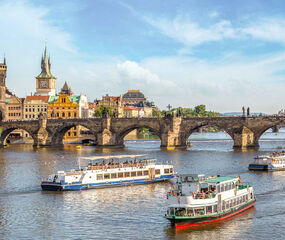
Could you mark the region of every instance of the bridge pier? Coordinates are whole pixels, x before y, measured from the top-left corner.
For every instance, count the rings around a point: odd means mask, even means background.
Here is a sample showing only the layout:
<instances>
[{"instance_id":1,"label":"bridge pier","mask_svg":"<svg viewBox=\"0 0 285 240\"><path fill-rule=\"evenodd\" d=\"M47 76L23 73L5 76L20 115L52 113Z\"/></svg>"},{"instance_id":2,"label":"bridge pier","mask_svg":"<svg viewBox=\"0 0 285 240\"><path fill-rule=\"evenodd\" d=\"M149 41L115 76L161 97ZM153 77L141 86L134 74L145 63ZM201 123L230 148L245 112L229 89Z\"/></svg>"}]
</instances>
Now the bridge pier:
<instances>
[{"instance_id":1,"label":"bridge pier","mask_svg":"<svg viewBox=\"0 0 285 240\"><path fill-rule=\"evenodd\" d=\"M97 146L102 147L124 147L124 143L123 141L119 141L116 133L114 133L108 129L105 128L102 132L97 134Z\"/></svg>"},{"instance_id":2,"label":"bridge pier","mask_svg":"<svg viewBox=\"0 0 285 240\"><path fill-rule=\"evenodd\" d=\"M170 120L170 124L169 122L170 127L167 131L161 134L161 147L164 148L187 148L186 141L186 140L183 136L185 135L180 133L183 132L181 126L182 118L180 117L172 117Z\"/></svg>"},{"instance_id":3,"label":"bridge pier","mask_svg":"<svg viewBox=\"0 0 285 240\"><path fill-rule=\"evenodd\" d=\"M234 144L233 148L236 149L246 149L259 148L259 145L258 141L255 136L254 132L245 126L243 126L241 130L242 131L236 132L233 135Z\"/></svg>"}]
</instances>

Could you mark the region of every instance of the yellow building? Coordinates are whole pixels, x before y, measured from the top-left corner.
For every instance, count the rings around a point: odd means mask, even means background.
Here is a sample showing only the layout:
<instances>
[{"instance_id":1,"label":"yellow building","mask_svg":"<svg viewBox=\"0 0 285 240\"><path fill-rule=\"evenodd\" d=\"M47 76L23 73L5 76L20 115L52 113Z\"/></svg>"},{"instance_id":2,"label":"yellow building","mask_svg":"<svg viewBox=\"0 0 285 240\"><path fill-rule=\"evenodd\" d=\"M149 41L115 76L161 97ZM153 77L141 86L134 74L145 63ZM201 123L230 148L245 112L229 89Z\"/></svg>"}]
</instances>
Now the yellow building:
<instances>
[{"instance_id":1,"label":"yellow building","mask_svg":"<svg viewBox=\"0 0 285 240\"><path fill-rule=\"evenodd\" d=\"M80 110L79 105L80 100L80 96L71 96L62 93L57 96L51 96L49 97L48 106L48 118L64 119L67 118L76 118L80 117L79 114ZM73 140L79 137L80 131L80 127L78 126L73 128L68 131L67 132L64 137L64 140Z\"/></svg>"}]
</instances>

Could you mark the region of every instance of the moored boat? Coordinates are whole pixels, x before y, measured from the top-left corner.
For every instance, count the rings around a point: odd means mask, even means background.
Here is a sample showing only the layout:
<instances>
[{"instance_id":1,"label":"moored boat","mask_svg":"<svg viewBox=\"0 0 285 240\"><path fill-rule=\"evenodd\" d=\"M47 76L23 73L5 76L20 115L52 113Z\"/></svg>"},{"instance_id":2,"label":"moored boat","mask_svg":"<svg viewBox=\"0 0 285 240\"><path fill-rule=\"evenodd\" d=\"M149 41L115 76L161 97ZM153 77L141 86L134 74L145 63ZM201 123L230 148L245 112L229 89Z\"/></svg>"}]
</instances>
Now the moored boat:
<instances>
[{"instance_id":1,"label":"moored boat","mask_svg":"<svg viewBox=\"0 0 285 240\"><path fill-rule=\"evenodd\" d=\"M285 170L285 152L283 151L281 152L275 152L269 155L256 156L254 159L254 162L249 164L248 168L249 170L258 171L270 171Z\"/></svg>"},{"instance_id":2,"label":"moored boat","mask_svg":"<svg viewBox=\"0 0 285 240\"><path fill-rule=\"evenodd\" d=\"M117 155L113 156L97 156L80 158L79 168L68 171L58 171L57 173L49 175L47 180L41 182L42 190L60 191L73 190L81 190L86 189L110 187L150 183L170 180L174 175L172 165L163 165L156 164L156 159L146 159L144 155ZM87 166L81 166L81 161L88 161ZM124 163L119 161L125 159Z\"/></svg>"},{"instance_id":3,"label":"moored boat","mask_svg":"<svg viewBox=\"0 0 285 240\"><path fill-rule=\"evenodd\" d=\"M253 188L250 183L241 183L240 177L224 177L218 176L206 177L203 175L185 174L180 176L175 186L175 189L167 194L168 209L165 217L177 228L193 226L219 221L235 215L253 206L256 201Z\"/></svg>"}]
</instances>

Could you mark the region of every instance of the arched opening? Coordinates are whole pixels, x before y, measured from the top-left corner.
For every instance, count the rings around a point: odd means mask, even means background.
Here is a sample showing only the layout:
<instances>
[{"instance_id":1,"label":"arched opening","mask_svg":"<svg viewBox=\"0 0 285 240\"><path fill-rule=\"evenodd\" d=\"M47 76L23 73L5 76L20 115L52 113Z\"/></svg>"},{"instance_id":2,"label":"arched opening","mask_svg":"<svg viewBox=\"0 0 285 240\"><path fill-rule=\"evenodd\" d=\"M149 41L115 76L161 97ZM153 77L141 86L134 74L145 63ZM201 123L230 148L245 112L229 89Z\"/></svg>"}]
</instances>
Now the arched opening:
<instances>
[{"instance_id":1,"label":"arched opening","mask_svg":"<svg viewBox=\"0 0 285 240\"><path fill-rule=\"evenodd\" d=\"M233 145L233 137L232 132L229 131L225 126L218 124L200 124L200 125L193 128L189 128L186 132L185 136L186 144L187 146L197 150L201 149L216 149L217 147L227 149L232 149Z\"/></svg>"},{"instance_id":2,"label":"arched opening","mask_svg":"<svg viewBox=\"0 0 285 240\"><path fill-rule=\"evenodd\" d=\"M122 131L118 135L118 142L128 147L128 146L132 146L139 145L147 148L149 146L153 147L155 146L160 147L161 143L161 137L159 131L155 129L148 126L139 126L135 125L127 128Z\"/></svg>"},{"instance_id":3,"label":"arched opening","mask_svg":"<svg viewBox=\"0 0 285 240\"><path fill-rule=\"evenodd\" d=\"M76 124L72 124L72 125L65 126L57 130L57 132L53 135L52 139L52 143L56 145L69 144L90 144L95 145L97 142L96 134L87 127L83 125Z\"/></svg>"},{"instance_id":4,"label":"arched opening","mask_svg":"<svg viewBox=\"0 0 285 240\"><path fill-rule=\"evenodd\" d=\"M281 123L277 125L277 128L279 129L274 129L276 125L275 126L271 126L264 129L258 133L256 135L257 140L258 139L261 151L263 149L268 149L272 150L281 149L285 150L285 124L283 123Z\"/></svg>"},{"instance_id":5,"label":"arched opening","mask_svg":"<svg viewBox=\"0 0 285 240\"><path fill-rule=\"evenodd\" d=\"M28 131L28 130L21 128L10 128L2 131L1 134L0 140L2 145L11 144L33 144L35 141L33 134Z\"/></svg>"}]
</instances>

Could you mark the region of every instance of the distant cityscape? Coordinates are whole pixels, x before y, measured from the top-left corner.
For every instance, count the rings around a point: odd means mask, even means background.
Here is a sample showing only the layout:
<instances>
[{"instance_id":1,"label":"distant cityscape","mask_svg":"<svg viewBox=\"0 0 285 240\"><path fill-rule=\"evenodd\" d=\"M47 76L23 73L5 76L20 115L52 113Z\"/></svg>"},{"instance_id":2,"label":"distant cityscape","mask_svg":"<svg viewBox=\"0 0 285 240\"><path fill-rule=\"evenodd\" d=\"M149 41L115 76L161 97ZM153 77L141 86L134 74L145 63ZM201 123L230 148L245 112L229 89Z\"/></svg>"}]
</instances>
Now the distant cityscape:
<instances>
[{"instance_id":1,"label":"distant cityscape","mask_svg":"<svg viewBox=\"0 0 285 240\"><path fill-rule=\"evenodd\" d=\"M1 98L1 119L5 121L28 120L33 120L38 119L39 114L43 114L48 118L62 119L67 118L81 118L100 117L105 108L111 116L122 117L152 117L155 106L153 102L149 102L140 90L129 90L119 96L111 96L107 94L100 99L96 99L90 102L84 94L76 95L66 81L60 90L57 94L56 87L56 78L51 72L51 61L46 47L41 60L41 72L36 78L36 91L28 96L20 97L8 90L6 86L6 78L7 68L6 59L0 64ZM72 128L67 132L64 139L67 140L77 138L83 132L88 131L80 126ZM15 130L11 135L29 137L27 132Z\"/></svg>"}]
</instances>

